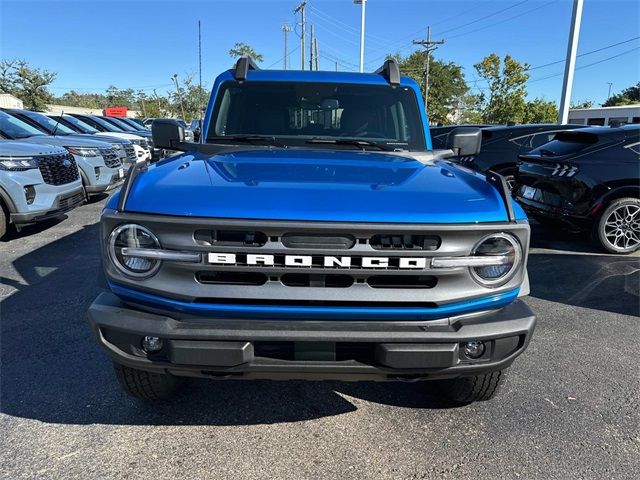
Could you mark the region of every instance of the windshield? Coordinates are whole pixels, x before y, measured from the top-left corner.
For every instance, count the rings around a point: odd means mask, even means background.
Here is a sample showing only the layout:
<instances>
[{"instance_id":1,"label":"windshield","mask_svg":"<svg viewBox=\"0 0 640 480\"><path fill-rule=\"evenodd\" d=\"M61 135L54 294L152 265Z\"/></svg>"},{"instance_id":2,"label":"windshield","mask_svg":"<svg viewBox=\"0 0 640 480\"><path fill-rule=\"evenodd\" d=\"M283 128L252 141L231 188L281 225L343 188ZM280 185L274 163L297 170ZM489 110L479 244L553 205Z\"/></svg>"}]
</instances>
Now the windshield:
<instances>
[{"instance_id":1,"label":"windshield","mask_svg":"<svg viewBox=\"0 0 640 480\"><path fill-rule=\"evenodd\" d=\"M92 134L99 133L99 131L90 125L80 120L75 117L65 115L62 120L73 125L76 129L82 133L88 134Z\"/></svg>"},{"instance_id":2,"label":"windshield","mask_svg":"<svg viewBox=\"0 0 640 480\"><path fill-rule=\"evenodd\" d=\"M123 133L125 131L124 130L99 117L94 116L88 117L88 118L96 124L100 126L105 130L111 132Z\"/></svg>"},{"instance_id":3,"label":"windshield","mask_svg":"<svg viewBox=\"0 0 640 480\"><path fill-rule=\"evenodd\" d=\"M55 119L49 117L45 115L34 113L30 113L28 114L22 114L26 117L44 129L47 133L51 134L55 131L55 135L68 135L77 133L62 123Z\"/></svg>"},{"instance_id":4,"label":"windshield","mask_svg":"<svg viewBox=\"0 0 640 480\"><path fill-rule=\"evenodd\" d=\"M23 121L4 112L0 111L0 132L2 135L12 139L28 138L34 136L44 136L45 134L40 130L30 125Z\"/></svg>"},{"instance_id":5,"label":"windshield","mask_svg":"<svg viewBox=\"0 0 640 480\"><path fill-rule=\"evenodd\" d=\"M131 127L136 131L147 131L147 129L146 129L133 120L126 118L124 118L120 121L124 122Z\"/></svg>"},{"instance_id":6,"label":"windshield","mask_svg":"<svg viewBox=\"0 0 640 480\"><path fill-rule=\"evenodd\" d=\"M105 119L106 121L114 124L123 130L129 132L137 132L137 130L132 127L125 122L117 118L113 117L108 117L108 119Z\"/></svg>"},{"instance_id":7,"label":"windshield","mask_svg":"<svg viewBox=\"0 0 640 480\"><path fill-rule=\"evenodd\" d=\"M418 151L425 149L425 138L417 100L413 90L407 87L392 87L385 85L342 84L330 83L237 82L228 82L223 85L218 95L207 137L207 142L220 141L219 136L248 135L274 136L284 145L303 145L313 139L342 141L352 139L375 142L389 148Z\"/></svg>"}]
</instances>

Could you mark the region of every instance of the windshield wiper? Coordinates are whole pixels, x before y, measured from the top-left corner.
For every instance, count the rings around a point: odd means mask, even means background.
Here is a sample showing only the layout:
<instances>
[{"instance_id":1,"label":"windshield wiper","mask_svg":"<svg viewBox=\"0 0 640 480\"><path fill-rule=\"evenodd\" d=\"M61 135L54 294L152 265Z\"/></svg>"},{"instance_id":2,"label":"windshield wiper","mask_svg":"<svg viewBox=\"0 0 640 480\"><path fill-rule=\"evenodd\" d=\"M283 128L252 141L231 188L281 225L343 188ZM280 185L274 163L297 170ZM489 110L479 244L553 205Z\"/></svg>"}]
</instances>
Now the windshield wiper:
<instances>
[{"instance_id":1,"label":"windshield wiper","mask_svg":"<svg viewBox=\"0 0 640 480\"><path fill-rule=\"evenodd\" d=\"M307 144L321 144L344 145L351 145L361 147L364 151L366 147L372 147L377 148L384 151L392 151L395 149L385 144L367 140L355 139L331 139L317 138L313 138L306 141Z\"/></svg>"},{"instance_id":2,"label":"windshield wiper","mask_svg":"<svg viewBox=\"0 0 640 480\"><path fill-rule=\"evenodd\" d=\"M252 143L263 142L269 142L271 145L282 148L288 148L288 146L278 141L275 136L262 135L244 134L238 134L234 135L210 136L206 138L207 142L214 141L235 141Z\"/></svg>"}]
</instances>

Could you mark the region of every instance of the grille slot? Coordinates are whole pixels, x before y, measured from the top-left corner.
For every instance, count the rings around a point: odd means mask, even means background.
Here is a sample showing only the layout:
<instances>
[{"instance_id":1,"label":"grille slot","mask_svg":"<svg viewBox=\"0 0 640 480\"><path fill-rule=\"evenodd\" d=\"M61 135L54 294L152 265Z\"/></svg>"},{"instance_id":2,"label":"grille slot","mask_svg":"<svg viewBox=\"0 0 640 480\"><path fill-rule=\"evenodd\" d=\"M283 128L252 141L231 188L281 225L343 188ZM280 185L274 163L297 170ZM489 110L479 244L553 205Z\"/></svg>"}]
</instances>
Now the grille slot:
<instances>
[{"instance_id":1,"label":"grille slot","mask_svg":"<svg viewBox=\"0 0 640 480\"><path fill-rule=\"evenodd\" d=\"M194 234L194 239L198 245L207 246L241 246L262 247L267 241L267 237L265 233L257 231L229 230L197 230Z\"/></svg>"},{"instance_id":2,"label":"grille slot","mask_svg":"<svg viewBox=\"0 0 640 480\"><path fill-rule=\"evenodd\" d=\"M293 273L291 274L286 274L281 276L281 282L285 285L291 287L309 287L332 288L347 288L354 284L354 279L349 275L325 274L315 274Z\"/></svg>"},{"instance_id":3,"label":"grille slot","mask_svg":"<svg viewBox=\"0 0 640 480\"><path fill-rule=\"evenodd\" d=\"M64 197L59 200L58 204L58 208L64 211L68 211L78 205L84 201L84 193L80 192L76 194L68 197Z\"/></svg>"},{"instance_id":4,"label":"grille slot","mask_svg":"<svg viewBox=\"0 0 640 480\"><path fill-rule=\"evenodd\" d=\"M286 248L299 249L349 249L353 247L356 241L355 237L348 235L339 236L335 235L312 234L298 233L287 233L282 236L281 242Z\"/></svg>"},{"instance_id":5,"label":"grille slot","mask_svg":"<svg viewBox=\"0 0 640 480\"><path fill-rule=\"evenodd\" d=\"M437 283L437 279L435 276L421 275L387 275L377 276L369 276L367 279L367 284L373 288L397 288L401 289L418 288L424 288L426 289L435 287Z\"/></svg>"},{"instance_id":6,"label":"grille slot","mask_svg":"<svg viewBox=\"0 0 640 480\"><path fill-rule=\"evenodd\" d=\"M122 163L116 152L113 148L100 148L100 153L103 159L106 166L110 168L116 168L122 166Z\"/></svg>"},{"instance_id":7,"label":"grille slot","mask_svg":"<svg viewBox=\"0 0 640 480\"><path fill-rule=\"evenodd\" d=\"M41 156L37 157L38 165L41 174L45 183L52 185L62 185L76 181L79 177L78 169L74 157L70 154L60 154L56 155Z\"/></svg>"},{"instance_id":8,"label":"grille slot","mask_svg":"<svg viewBox=\"0 0 640 480\"><path fill-rule=\"evenodd\" d=\"M246 285L257 286L264 285L267 281L267 276L264 274L256 272L236 272L230 271L218 272L212 271L214 272L196 272L196 279L199 283L206 284L229 285Z\"/></svg>"},{"instance_id":9,"label":"grille slot","mask_svg":"<svg viewBox=\"0 0 640 480\"><path fill-rule=\"evenodd\" d=\"M433 251L439 248L441 241L440 237L436 236L428 235L398 234L380 234L372 236L369 243L373 249L382 250L420 250Z\"/></svg>"}]
</instances>

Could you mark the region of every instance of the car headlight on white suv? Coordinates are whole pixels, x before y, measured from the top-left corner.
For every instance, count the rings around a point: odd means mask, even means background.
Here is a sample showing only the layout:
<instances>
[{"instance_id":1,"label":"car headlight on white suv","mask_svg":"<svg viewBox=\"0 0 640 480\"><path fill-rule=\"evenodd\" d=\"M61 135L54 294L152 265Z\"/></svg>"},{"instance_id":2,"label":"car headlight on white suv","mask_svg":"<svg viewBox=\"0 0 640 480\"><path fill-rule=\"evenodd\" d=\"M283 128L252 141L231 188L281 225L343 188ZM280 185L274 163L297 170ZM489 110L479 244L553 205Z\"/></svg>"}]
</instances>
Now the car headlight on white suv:
<instances>
[{"instance_id":1,"label":"car headlight on white suv","mask_svg":"<svg viewBox=\"0 0 640 480\"><path fill-rule=\"evenodd\" d=\"M4 170L17 171L24 171L38 168L38 164L36 159L32 157L12 157L0 156L0 169Z\"/></svg>"},{"instance_id":2,"label":"car headlight on white suv","mask_svg":"<svg viewBox=\"0 0 640 480\"><path fill-rule=\"evenodd\" d=\"M77 146L66 146L65 148L71 153L75 155L86 157L95 157L100 155L100 150L97 148Z\"/></svg>"}]
</instances>

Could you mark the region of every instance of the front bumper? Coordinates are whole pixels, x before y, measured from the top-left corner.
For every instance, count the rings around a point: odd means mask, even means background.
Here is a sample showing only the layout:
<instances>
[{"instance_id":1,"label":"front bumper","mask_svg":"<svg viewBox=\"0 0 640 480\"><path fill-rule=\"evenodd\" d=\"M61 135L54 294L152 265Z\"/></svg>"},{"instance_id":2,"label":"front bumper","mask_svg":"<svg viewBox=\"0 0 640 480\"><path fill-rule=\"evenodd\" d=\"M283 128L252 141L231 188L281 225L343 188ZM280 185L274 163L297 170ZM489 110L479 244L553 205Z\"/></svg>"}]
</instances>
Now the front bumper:
<instances>
[{"instance_id":1,"label":"front bumper","mask_svg":"<svg viewBox=\"0 0 640 480\"><path fill-rule=\"evenodd\" d=\"M71 191L58 195L52 203L50 208L11 213L10 216L10 222L17 225L23 225L46 220L58 217L67 212L79 206L84 203L85 197L81 187L79 187Z\"/></svg>"},{"instance_id":2,"label":"front bumper","mask_svg":"<svg viewBox=\"0 0 640 480\"><path fill-rule=\"evenodd\" d=\"M89 309L89 321L98 340L115 362L142 370L171 373L179 376L284 379L389 380L422 380L451 378L500 370L509 366L527 347L537 320L526 304L519 300L502 309L436 320L420 321L268 320L189 317L179 319L136 309L124 303L113 294L105 292L98 296ZM484 341L486 351L478 360L470 360L461 353L460 344L472 340ZM148 356L141 348L141 338L148 335L162 338L164 345L160 352Z\"/></svg>"}]
</instances>

